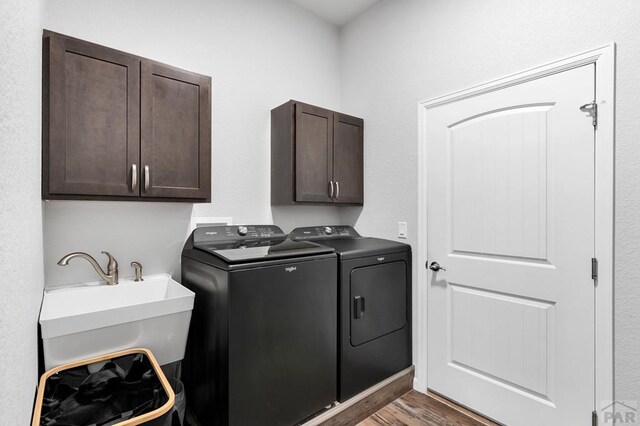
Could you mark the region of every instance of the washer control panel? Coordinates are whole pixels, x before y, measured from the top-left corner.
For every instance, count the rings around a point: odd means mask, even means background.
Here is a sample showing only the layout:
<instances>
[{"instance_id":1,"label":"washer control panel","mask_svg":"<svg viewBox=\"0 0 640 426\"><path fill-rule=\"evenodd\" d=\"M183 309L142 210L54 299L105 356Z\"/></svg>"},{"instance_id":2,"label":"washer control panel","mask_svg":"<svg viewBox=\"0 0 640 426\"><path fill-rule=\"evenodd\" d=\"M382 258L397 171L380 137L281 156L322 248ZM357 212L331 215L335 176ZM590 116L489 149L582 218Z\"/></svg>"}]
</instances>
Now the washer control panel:
<instances>
[{"instance_id":1,"label":"washer control panel","mask_svg":"<svg viewBox=\"0 0 640 426\"><path fill-rule=\"evenodd\" d=\"M296 228L289 234L289 238L294 241L309 241L327 239L347 239L360 238L361 236L357 233L353 227L346 225L338 225L334 226L320 226Z\"/></svg>"},{"instance_id":2,"label":"washer control panel","mask_svg":"<svg viewBox=\"0 0 640 426\"><path fill-rule=\"evenodd\" d=\"M278 227L274 225L239 225L237 226L213 226L197 228L193 234L193 240L194 244L203 243L215 243L228 242L284 239L287 235Z\"/></svg>"}]
</instances>

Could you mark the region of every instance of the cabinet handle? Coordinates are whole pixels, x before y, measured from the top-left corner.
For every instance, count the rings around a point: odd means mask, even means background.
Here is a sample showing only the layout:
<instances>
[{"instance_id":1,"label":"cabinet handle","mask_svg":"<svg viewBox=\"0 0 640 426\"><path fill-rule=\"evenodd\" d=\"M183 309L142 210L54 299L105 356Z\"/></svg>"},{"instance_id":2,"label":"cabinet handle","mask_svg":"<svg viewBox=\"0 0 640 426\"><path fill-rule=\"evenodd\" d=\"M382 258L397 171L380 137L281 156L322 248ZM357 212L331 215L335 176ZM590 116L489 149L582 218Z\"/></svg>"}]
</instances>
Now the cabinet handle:
<instances>
[{"instance_id":1,"label":"cabinet handle","mask_svg":"<svg viewBox=\"0 0 640 426\"><path fill-rule=\"evenodd\" d=\"M340 192L339 182L337 181L335 181L336 188L336 192L335 199L337 200L339 198Z\"/></svg>"},{"instance_id":2,"label":"cabinet handle","mask_svg":"<svg viewBox=\"0 0 640 426\"><path fill-rule=\"evenodd\" d=\"M138 179L137 172L137 166L136 164L132 164L131 171L131 191L134 192L137 190Z\"/></svg>"},{"instance_id":3,"label":"cabinet handle","mask_svg":"<svg viewBox=\"0 0 640 426\"><path fill-rule=\"evenodd\" d=\"M332 199L333 199L334 192L333 181L330 181L328 182L329 186L329 198Z\"/></svg>"},{"instance_id":4,"label":"cabinet handle","mask_svg":"<svg viewBox=\"0 0 640 426\"><path fill-rule=\"evenodd\" d=\"M149 191L150 179L150 170L148 165L145 165L144 168L144 188L145 192L148 192Z\"/></svg>"}]
</instances>

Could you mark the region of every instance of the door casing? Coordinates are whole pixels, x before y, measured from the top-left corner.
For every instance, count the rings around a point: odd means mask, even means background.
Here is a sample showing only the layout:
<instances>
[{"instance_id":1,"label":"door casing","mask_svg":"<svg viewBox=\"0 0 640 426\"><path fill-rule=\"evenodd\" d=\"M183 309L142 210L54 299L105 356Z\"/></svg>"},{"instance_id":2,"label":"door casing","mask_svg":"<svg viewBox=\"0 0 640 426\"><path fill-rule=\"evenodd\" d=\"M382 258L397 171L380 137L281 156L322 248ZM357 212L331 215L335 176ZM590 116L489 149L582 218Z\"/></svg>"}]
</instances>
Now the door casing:
<instances>
[{"instance_id":1,"label":"door casing","mask_svg":"<svg viewBox=\"0 0 640 426\"><path fill-rule=\"evenodd\" d=\"M595 391L594 410L599 411L603 401L614 401L613 317L614 245L615 146L615 42L594 49L467 89L418 103L419 139L419 185L417 286L415 290L419 304L416 310L417 331L416 354L416 375L414 381L414 389L427 393L427 353L428 343L426 310L428 297L427 274L424 265L428 258L427 247L427 146L427 111L438 106L516 85L589 64L594 64L596 69L596 101L598 105L598 121L595 138L595 253L598 260L598 278L595 290ZM585 98L585 103L592 101Z\"/></svg>"}]
</instances>

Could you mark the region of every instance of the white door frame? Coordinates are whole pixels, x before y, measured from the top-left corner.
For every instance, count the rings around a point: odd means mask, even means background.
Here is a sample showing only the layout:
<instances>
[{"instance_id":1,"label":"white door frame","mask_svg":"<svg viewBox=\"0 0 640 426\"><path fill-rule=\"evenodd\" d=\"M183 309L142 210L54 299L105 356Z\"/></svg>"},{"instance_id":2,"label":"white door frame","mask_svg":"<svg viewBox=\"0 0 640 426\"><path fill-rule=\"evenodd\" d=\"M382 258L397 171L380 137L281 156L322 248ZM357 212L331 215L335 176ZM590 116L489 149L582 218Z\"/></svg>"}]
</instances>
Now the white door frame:
<instances>
[{"instance_id":1,"label":"white door frame","mask_svg":"<svg viewBox=\"0 0 640 426\"><path fill-rule=\"evenodd\" d=\"M602 407L602 401L612 401L614 393L613 383L614 379L613 341L614 225L615 92L615 43L610 43L594 49L458 92L418 103L419 123L419 177L418 259L417 299L419 304L417 308L417 345L415 388L422 392L427 392L427 305L428 289L424 264L427 260L427 154L427 110L445 104L523 83L588 64L596 64L596 101L598 105L598 121L595 145L595 254L599 264L598 279L595 291L595 381L596 385L594 407L598 412ZM584 99L585 104L592 99Z\"/></svg>"}]
</instances>

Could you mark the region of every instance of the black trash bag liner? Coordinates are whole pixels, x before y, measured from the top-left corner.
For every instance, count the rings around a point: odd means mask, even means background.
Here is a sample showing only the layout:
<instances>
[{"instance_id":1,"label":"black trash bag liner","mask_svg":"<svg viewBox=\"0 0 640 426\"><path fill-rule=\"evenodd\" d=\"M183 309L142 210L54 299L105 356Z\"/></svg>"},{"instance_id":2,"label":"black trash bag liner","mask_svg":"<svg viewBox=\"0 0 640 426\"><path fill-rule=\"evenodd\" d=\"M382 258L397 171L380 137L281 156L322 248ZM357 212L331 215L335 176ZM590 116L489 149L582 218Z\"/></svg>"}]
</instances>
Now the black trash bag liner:
<instances>
[{"instance_id":1,"label":"black trash bag liner","mask_svg":"<svg viewBox=\"0 0 640 426\"><path fill-rule=\"evenodd\" d=\"M84 365L60 372L48 379L45 386L40 423L41 426L106 426L143 415L160 407L168 401L168 397L148 358L143 354L130 354L113 359L105 363L98 371L91 373L91 365Z\"/></svg>"}]
</instances>

